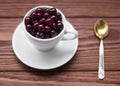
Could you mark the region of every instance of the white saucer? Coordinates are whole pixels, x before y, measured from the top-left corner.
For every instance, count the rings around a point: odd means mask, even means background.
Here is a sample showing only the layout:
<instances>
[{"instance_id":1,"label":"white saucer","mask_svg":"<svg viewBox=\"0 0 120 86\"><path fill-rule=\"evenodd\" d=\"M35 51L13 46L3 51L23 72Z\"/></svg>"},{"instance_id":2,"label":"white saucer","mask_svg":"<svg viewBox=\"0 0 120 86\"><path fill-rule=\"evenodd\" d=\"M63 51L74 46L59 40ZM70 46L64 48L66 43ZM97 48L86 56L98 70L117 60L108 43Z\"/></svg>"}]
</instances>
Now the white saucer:
<instances>
[{"instance_id":1,"label":"white saucer","mask_svg":"<svg viewBox=\"0 0 120 86\"><path fill-rule=\"evenodd\" d=\"M74 40L64 41L60 41L56 47L52 50L48 52L42 52L38 50L34 47L32 45L27 39L25 35L23 30L24 26L23 27L23 22L21 22L16 29L13 35L12 41L12 45L14 52L19 60L28 66L33 68L45 70L50 69L56 68L61 66L68 62L73 57L76 52L78 45L78 38L77 38ZM75 29L74 28L68 21L67 23L67 28L71 29Z\"/></svg>"}]
</instances>

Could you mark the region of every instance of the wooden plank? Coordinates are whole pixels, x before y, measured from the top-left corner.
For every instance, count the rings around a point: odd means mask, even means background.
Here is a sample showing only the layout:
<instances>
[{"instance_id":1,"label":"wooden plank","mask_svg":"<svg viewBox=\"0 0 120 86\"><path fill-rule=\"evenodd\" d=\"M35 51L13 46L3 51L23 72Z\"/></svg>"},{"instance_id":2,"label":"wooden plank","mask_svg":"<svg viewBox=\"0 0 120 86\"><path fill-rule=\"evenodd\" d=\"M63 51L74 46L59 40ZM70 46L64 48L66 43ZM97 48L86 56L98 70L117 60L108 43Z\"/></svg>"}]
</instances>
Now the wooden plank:
<instances>
[{"instance_id":1,"label":"wooden plank","mask_svg":"<svg viewBox=\"0 0 120 86\"><path fill-rule=\"evenodd\" d=\"M26 0L0 0L0 17L23 17L28 10L36 6L43 5L50 5L54 6L58 8L68 17L120 17L120 8L119 10L120 6L120 1L118 0L88 0L90 1L86 0L73 0L75 1L71 0L67 1L63 0L58 1L50 0L30 0L32 1Z\"/></svg>"},{"instance_id":2,"label":"wooden plank","mask_svg":"<svg viewBox=\"0 0 120 86\"><path fill-rule=\"evenodd\" d=\"M63 66L60 68L57 69L60 70L58 69L62 70L97 70L98 66L98 55L99 41L94 35L93 31L93 27L95 22L98 18L67 18L74 26L78 31L79 33L79 43L78 50L76 54L70 62L64 66ZM0 71L8 71L12 70L16 71L25 70L31 69L24 65L18 60L13 52L11 44L12 35L16 27L22 19L21 18L15 19L17 18L13 19L9 18L11 19L1 19L0 22L0 59ZM120 62L120 57L119 59L120 53L119 54L120 50L120 31L119 27L120 27L119 21L120 23L120 18L105 18L105 20L107 20L109 24L110 29L110 33L108 37L105 40L104 38L105 56L105 66L106 70L120 70L120 66L119 68Z\"/></svg>"},{"instance_id":3,"label":"wooden plank","mask_svg":"<svg viewBox=\"0 0 120 86\"><path fill-rule=\"evenodd\" d=\"M77 28L78 32L80 30L84 32L79 35L81 35L80 38L85 37L87 37L89 34L90 36L94 34L93 31L93 29L95 22L99 19L101 18L65 18L71 23L72 23L76 30ZM1 19L0 20L0 28L1 26L0 31L0 40L11 40L12 35L15 29L22 20L24 18L3 18ZM108 22L110 30L110 32L111 36L109 37L113 37L110 39L118 39L119 37L119 29L120 23L119 25L120 19L120 18L102 18L104 19ZM11 37L7 37L4 35L7 35L7 34ZM86 30L88 31L83 31ZM112 35L115 34L117 35Z\"/></svg>"},{"instance_id":4,"label":"wooden plank","mask_svg":"<svg viewBox=\"0 0 120 86\"><path fill-rule=\"evenodd\" d=\"M120 86L120 72L114 71L115 72L111 71L107 71L106 74L106 76L104 80L99 80L97 76L97 72L91 72L87 71L79 72L81 71L75 72L65 72L57 71L59 72L51 71L52 72L44 71L40 71L38 72L0 72L0 85L3 86L9 86L7 85L11 86L15 85L24 86L22 85L27 86L39 86L37 85L46 86L50 85L55 86L61 86L59 85L66 86L81 86L79 85L86 86Z\"/></svg>"}]
</instances>

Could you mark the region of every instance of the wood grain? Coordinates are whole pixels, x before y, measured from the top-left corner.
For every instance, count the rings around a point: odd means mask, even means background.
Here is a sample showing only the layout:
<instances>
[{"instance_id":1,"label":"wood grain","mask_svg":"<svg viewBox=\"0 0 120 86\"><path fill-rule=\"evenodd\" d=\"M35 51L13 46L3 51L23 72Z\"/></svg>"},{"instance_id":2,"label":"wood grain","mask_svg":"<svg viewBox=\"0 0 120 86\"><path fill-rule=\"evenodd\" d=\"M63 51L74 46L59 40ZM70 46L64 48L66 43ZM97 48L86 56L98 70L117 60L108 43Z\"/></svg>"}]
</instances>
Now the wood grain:
<instances>
[{"instance_id":1,"label":"wood grain","mask_svg":"<svg viewBox=\"0 0 120 86\"><path fill-rule=\"evenodd\" d=\"M0 0L0 86L120 86L120 33L120 1L118 0ZM68 21L72 23L72 24L78 32L79 34L79 42L78 49L75 55L72 59L71 61L59 68L45 71L33 69L26 66L21 62L18 60L13 51L11 41L12 43L12 36L14 32L15 29L22 20L26 12L32 8L36 6L40 6L41 5L50 5L56 7L62 11L65 15L66 16ZM105 19L108 22L110 31L109 36L104 39L105 55L105 79L103 80L99 80L97 76L98 64L98 55L99 43L99 39L96 38L93 31L94 23L101 18Z\"/></svg>"},{"instance_id":2,"label":"wood grain","mask_svg":"<svg viewBox=\"0 0 120 86\"><path fill-rule=\"evenodd\" d=\"M51 71L53 72L44 72L46 71L42 72L41 71L37 72L0 72L0 85L4 86L5 85L14 86L12 85L23 86L21 85L30 86L34 86L32 85L39 86L37 85L48 86L50 85L55 86L61 86L59 85L66 86L78 86L82 85L87 86L116 86L120 84L120 72L106 72L106 78L103 80L98 80L97 76L97 72L85 72L87 71L79 72L81 71L73 72L56 72L58 73Z\"/></svg>"},{"instance_id":3,"label":"wood grain","mask_svg":"<svg viewBox=\"0 0 120 86\"><path fill-rule=\"evenodd\" d=\"M19 0L21 1L15 0L0 0L0 17L23 17L28 10L36 6L45 5L49 5L54 6L58 8L68 17L120 17L120 1L118 0L88 0L90 1L86 0L68 0L70 1L64 0L57 1L55 0L30 0L32 1L26 0ZM72 12L71 10L72 8ZM9 10L9 14L8 12Z\"/></svg>"},{"instance_id":4,"label":"wood grain","mask_svg":"<svg viewBox=\"0 0 120 86\"><path fill-rule=\"evenodd\" d=\"M67 18L74 26L79 33L79 41L78 50L76 54L70 62L66 65L58 69L66 71L71 70L97 70L98 68L98 55L99 41L95 36L93 30L94 23L100 18ZM13 19L12 18L6 19L5 18L0 20L0 57L0 71L23 71L21 70L31 71L31 69L22 64L16 57L14 53L13 52L11 44L12 35L14 31L17 26L22 20L21 18L17 18ZM119 27L120 27L119 21L120 23L120 18L104 18L108 23L110 28L110 32L109 36L105 39L104 38L105 56L105 69L108 70L120 70L120 66L119 68L120 62L120 57L119 59L120 53L119 54L120 50L120 31Z\"/></svg>"}]
</instances>

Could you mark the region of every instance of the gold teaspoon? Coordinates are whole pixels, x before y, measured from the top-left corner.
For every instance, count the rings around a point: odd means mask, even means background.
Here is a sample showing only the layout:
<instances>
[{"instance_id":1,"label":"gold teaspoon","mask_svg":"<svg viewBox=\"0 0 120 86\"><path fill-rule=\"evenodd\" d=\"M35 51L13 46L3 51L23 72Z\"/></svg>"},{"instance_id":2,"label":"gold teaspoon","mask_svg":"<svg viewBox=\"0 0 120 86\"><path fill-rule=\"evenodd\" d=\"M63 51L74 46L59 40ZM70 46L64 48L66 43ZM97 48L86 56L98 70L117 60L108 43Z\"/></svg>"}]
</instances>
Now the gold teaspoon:
<instances>
[{"instance_id":1,"label":"gold teaspoon","mask_svg":"<svg viewBox=\"0 0 120 86\"><path fill-rule=\"evenodd\" d=\"M94 30L95 34L101 41L100 40L99 54L99 60L98 73L98 78L100 79L104 79L105 75L104 70L104 51L103 38L104 38L108 35L109 31L107 22L105 20L101 19L99 20L95 23Z\"/></svg>"}]
</instances>

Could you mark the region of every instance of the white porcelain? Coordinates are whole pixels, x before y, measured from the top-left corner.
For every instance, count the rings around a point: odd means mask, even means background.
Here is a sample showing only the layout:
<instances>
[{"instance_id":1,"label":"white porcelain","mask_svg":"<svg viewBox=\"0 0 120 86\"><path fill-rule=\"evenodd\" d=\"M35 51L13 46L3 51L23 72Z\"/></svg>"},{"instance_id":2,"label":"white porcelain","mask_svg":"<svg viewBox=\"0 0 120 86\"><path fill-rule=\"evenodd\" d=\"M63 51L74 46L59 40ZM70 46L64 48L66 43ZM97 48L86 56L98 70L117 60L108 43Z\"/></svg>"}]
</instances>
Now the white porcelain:
<instances>
[{"instance_id":1,"label":"white porcelain","mask_svg":"<svg viewBox=\"0 0 120 86\"><path fill-rule=\"evenodd\" d=\"M64 40L72 40L78 37L78 32L74 29L66 29L67 25L66 26L66 21L67 21L64 15L60 10L56 8L59 13L61 13L62 17L62 21L64 25L64 26L63 30L59 33L61 34L59 34L55 37L48 39L40 39L35 37L28 33L26 29L24 28L25 33L30 42L37 48L42 51L47 51L52 49L56 46L58 42L61 42L59 41L63 39ZM26 16L28 16L34 11L38 8L43 8L44 7L48 8L52 8L52 6L39 6L35 7L28 11L25 16L23 20L24 23L24 21ZM71 34L75 36L70 37L72 38L64 36L67 34ZM25 28L25 25L24 26Z\"/></svg>"},{"instance_id":2,"label":"white porcelain","mask_svg":"<svg viewBox=\"0 0 120 86\"><path fill-rule=\"evenodd\" d=\"M78 38L77 38L73 40L64 41L60 41L55 48L48 52L42 52L35 48L27 39L23 30L24 26L23 22L19 24L15 31L13 35L12 41L12 45L14 53L15 53L17 58L22 62L28 66L34 68L38 69L45 70L56 68L61 66L68 62L68 61L72 59L72 58L76 52L78 47ZM73 29L75 28L68 22L67 21L67 25L68 27L66 28ZM70 34L69 37L71 36Z\"/></svg>"}]
</instances>

